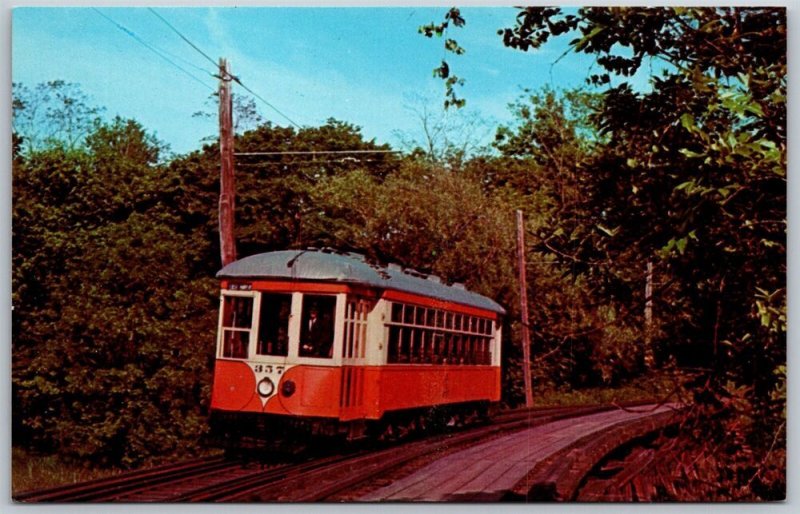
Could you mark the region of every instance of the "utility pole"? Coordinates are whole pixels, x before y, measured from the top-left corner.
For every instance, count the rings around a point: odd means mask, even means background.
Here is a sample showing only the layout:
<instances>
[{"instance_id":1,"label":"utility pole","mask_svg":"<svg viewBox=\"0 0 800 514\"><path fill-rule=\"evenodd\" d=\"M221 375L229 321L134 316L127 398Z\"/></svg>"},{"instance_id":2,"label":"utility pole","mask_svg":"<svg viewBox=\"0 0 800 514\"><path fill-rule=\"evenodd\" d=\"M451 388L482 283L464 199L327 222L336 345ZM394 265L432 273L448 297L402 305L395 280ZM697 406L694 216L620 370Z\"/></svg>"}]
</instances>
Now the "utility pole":
<instances>
[{"instance_id":1,"label":"utility pole","mask_svg":"<svg viewBox=\"0 0 800 514\"><path fill-rule=\"evenodd\" d=\"M236 252L234 232L235 189L234 176L234 147L232 121L231 75L227 60L220 57L219 64L219 111L220 149L221 163L220 180L219 218L221 263L223 267L236 260Z\"/></svg>"},{"instance_id":2,"label":"utility pole","mask_svg":"<svg viewBox=\"0 0 800 514\"><path fill-rule=\"evenodd\" d=\"M533 407L532 386L530 360L530 345L529 322L527 299L527 290L526 269L523 212L520 210L516 210L517 226L517 238L518 256L520 311L522 330L523 358L523 368L525 391L526 407Z\"/></svg>"},{"instance_id":3,"label":"utility pole","mask_svg":"<svg viewBox=\"0 0 800 514\"><path fill-rule=\"evenodd\" d=\"M645 340L644 357L645 367L649 369L653 366L654 358L652 347L652 337L653 313L652 292L653 270L653 265L652 260L648 260L646 266L645 303L644 318L645 316Z\"/></svg>"}]
</instances>

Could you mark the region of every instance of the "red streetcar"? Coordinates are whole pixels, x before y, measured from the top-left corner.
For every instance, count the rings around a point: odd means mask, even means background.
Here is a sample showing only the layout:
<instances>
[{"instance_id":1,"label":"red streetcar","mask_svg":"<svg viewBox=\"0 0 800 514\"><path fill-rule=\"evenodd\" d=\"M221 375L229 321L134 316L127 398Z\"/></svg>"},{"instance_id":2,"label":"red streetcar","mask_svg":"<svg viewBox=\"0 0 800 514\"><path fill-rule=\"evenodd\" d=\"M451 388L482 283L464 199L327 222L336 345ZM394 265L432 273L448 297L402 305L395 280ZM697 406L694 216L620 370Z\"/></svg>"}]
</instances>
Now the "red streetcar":
<instances>
[{"instance_id":1,"label":"red streetcar","mask_svg":"<svg viewBox=\"0 0 800 514\"><path fill-rule=\"evenodd\" d=\"M231 439L249 435L271 440L287 434L321 436L343 435L351 439L370 435L381 436L434 422L445 422L485 415L489 407L500 399L501 328L499 321L505 310L494 301L457 285L447 286L437 278L395 266L383 267L366 262L361 255L324 250L297 250L258 254L229 264L217 274L221 281L221 303L211 406L214 431Z\"/></svg>"}]
</instances>

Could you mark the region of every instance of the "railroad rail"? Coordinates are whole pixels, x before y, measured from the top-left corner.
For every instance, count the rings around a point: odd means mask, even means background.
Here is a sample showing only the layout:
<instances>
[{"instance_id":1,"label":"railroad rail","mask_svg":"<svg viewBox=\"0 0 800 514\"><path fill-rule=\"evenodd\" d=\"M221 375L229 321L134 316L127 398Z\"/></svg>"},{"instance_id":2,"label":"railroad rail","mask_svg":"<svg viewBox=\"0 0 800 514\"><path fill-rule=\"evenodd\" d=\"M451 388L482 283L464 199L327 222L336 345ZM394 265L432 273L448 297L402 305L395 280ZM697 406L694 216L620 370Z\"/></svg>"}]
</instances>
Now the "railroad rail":
<instances>
[{"instance_id":1,"label":"railroad rail","mask_svg":"<svg viewBox=\"0 0 800 514\"><path fill-rule=\"evenodd\" d=\"M292 473L279 481L265 480L263 486L238 493L215 497L215 501L245 502L249 501L308 502L351 500L350 493L356 486L422 457L431 456L439 457L445 454L485 440L489 438L526 427L543 425L554 421L612 409L611 405L580 407L532 409L505 413L496 417L492 425L480 427L468 431L445 434L403 444L402 451L396 447L370 452L366 452L319 467L312 472L296 474Z\"/></svg>"},{"instance_id":2,"label":"railroad rail","mask_svg":"<svg viewBox=\"0 0 800 514\"><path fill-rule=\"evenodd\" d=\"M219 455L214 457L205 457L131 472L114 476L96 479L74 484L69 484L43 489L28 491L12 495L15 501L36 503L42 502L103 501L111 499L116 495L156 486L161 484L168 483L188 477L200 475L206 472L216 472L223 471L232 464Z\"/></svg>"},{"instance_id":3,"label":"railroad rail","mask_svg":"<svg viewBox=\"0 0 800 514\"><path fill-rule=\"evenodd\" d=\"M543 425L533 425L472 446L431 462L402 477L396 477L389 483L352 499L360 501L460 501L570 500L583 478L600 458L631 438L654 431L678 418L670 405L652 408L608 410L554 421ZM538 494L543 490L556 492L549 495Z\"/></svg>"},{"instance_id":4,"label":"railroad rail","mask_svg":"<svg viewBox=\"0 0 800 514\"><path fill-rule=\"evenodd\" d=\"M298 502L364 500L364 491L375 490L374 484L380 484L380 478L419 462L436 460L521 430L528 430L561 421L612 411L618 407L606 405L509 411L496 416L493 424L456 432L442 434L420 440L403 442L376 450L359 450L346 454L315 458L304 462L264 463L245 462L217 457L198 459L87 482L16 494L13 499L22 502L239 502L254 501L287 501ZM531 496L527 490L523 496L510 490L508 499Z\"/></svg>"}]
</instances>

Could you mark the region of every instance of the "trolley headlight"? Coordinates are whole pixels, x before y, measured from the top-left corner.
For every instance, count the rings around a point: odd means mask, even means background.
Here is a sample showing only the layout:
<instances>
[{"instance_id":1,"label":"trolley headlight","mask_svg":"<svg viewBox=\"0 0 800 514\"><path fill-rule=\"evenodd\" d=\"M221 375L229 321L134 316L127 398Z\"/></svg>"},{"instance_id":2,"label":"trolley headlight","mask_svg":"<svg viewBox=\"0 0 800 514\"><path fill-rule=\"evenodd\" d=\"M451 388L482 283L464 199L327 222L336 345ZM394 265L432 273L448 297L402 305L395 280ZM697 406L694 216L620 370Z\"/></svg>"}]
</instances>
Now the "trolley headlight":
<instances>
[{"instance_id":1,"label":"trolley headlight","mask_svg":"<svg viewBox=\"0 0 800 514\"><path fill-rule=\"evenodd\" d=\"M258 383L257 387L257 391L260 396L265 397L271 396L275 390L275 385L269 377L265 377Z\"/></svg>"},{"instance_id":2,"label":"trolley headlight","mask_svg":"<svg viewBox=\"0 0 800 514\"><path fill-rule=\"evenodd\" d=\"M288 397L294 394L296 388L296 384L291 380L287 380L282 384L281 391L284 397Z\"/></svg>"}]
</instances>

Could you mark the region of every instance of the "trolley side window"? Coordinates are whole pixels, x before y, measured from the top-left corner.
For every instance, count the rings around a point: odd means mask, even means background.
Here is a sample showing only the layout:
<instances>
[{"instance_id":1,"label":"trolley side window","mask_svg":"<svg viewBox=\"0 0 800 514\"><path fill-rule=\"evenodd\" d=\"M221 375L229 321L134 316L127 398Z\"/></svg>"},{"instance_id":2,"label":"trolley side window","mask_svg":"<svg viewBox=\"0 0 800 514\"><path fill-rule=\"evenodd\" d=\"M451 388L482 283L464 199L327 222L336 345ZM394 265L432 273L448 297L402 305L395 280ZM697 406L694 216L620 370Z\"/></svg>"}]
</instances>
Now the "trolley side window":
<instances>
[{"instance_id":1,"label":"trolley side window","mask_svg":"<svg viewBox=\"0 0 800 514\"><path fill-rule=\"evenodd\" d=\"M310 295L306 294L303 298L299 357L332 358L336 297L327 295Z\"/></svg>"},{"instance_id":2,"label":"trolley side window","mask_svg":"<svg viewBox=\"0 0 800 514\"><path fill-rule=\"evenodd\" d=\"M367 321L369 313L374 307L375 303L366 299L354 297L349 297L345 305L344 341L342 352L342 357L346 359L356 359L365 357L367 333Z\"/></svg>"},{"instance_id":3,"label":"trolley side window","mask_svg":"<svg viewBox=\"0 0 800 514\"><path fill-rule=\"evenodd\" d=\"M446 311L438 309L392 302L390 320L386 322L388 341L387 363L491 365L492 319Z\"/></svg>"},{"instance_id":4,"label":"trolley side window","mask_svg":"<svg viewBox=\"0 0 800 514\"><path fill-rule=\"evenodd\" d=\"M252 325L253 305L254 297L223 296L222 341L222 350L223 357L244 359L248 357L250 336L250 330Z\"/></svg>"},{"instance_id":5,"label":"trolley side window","mask_svg":"<svg viewBox=\"0 0 800 514\"><path fill-rule=\"evenodd\" d=\"M291 294L279 293L262 293L259 322L257 354L272 356L287 356L289 343L288 328L292 298Z\"/></svg>"}]
</instances>

